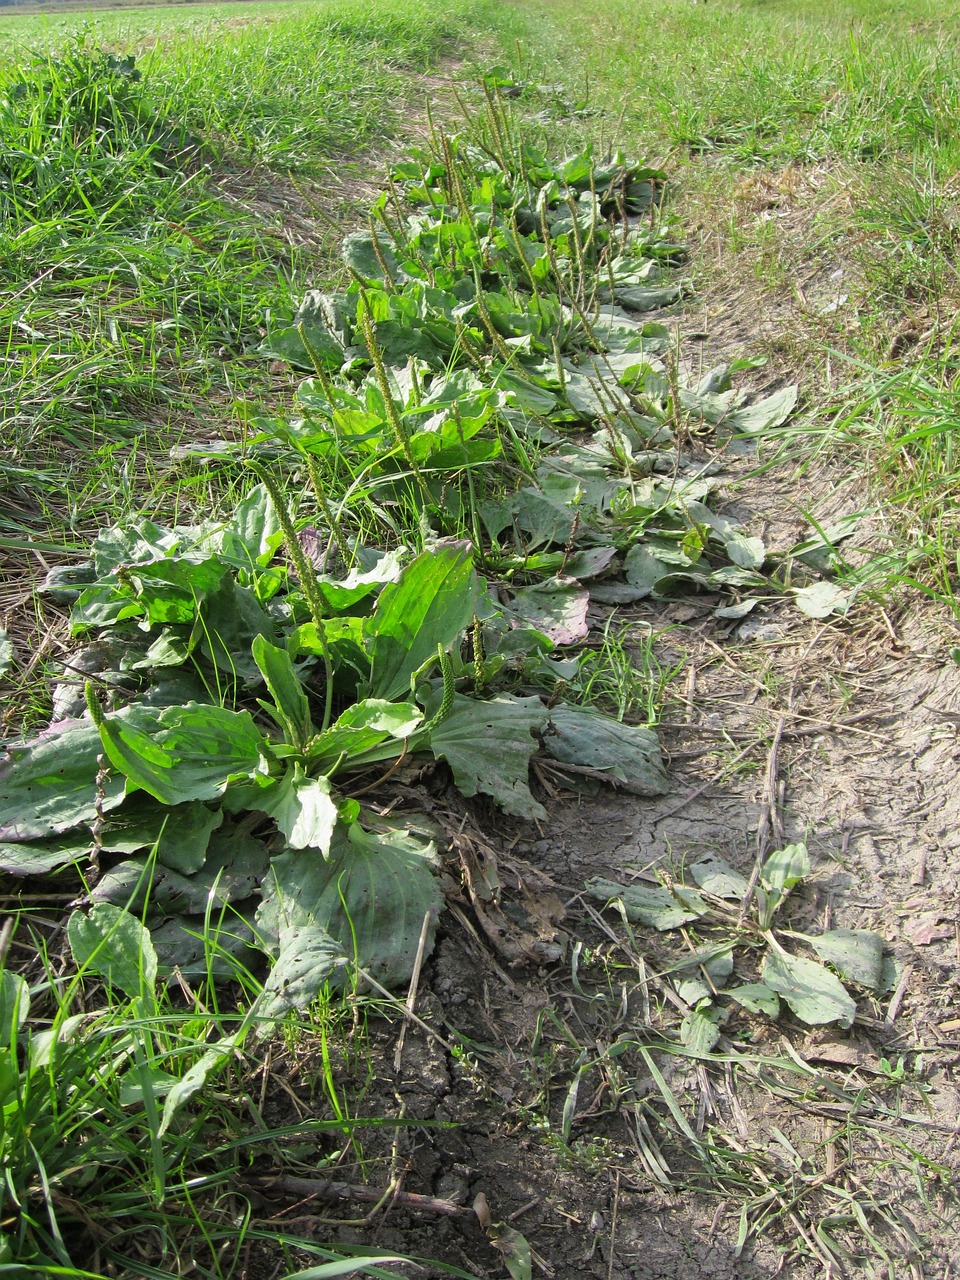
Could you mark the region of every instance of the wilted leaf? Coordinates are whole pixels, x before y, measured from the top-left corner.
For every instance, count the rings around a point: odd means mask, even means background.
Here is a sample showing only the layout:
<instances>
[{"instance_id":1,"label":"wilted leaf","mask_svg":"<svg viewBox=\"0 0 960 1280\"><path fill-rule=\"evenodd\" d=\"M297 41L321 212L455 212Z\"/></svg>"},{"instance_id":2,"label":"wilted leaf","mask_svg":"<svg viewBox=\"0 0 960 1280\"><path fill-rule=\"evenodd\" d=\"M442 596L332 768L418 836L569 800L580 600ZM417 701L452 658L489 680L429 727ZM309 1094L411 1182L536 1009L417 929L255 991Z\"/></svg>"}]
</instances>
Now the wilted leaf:
<instances>
[{"instance_id":1,"label":"wilted leaf","mask_svg":"<svg viewBox=\"0 0 960 1280\"><path fill-rule=\"evenodd\" d=\"M557 644L568 645L584 639L588 633L586 618L590 595L576 578L556 576L536 584L515 590L507 608L548 636Z\"/></svg>"},{"instance_id":2,"label":"wilted leaf","mask_svg":"<svg viewBox=\"0 0 960 1280\"><path fill-rule=\"evenodd\" d=\"M805 615L817 619L822 619L834 614L842 615L846 614L856 594L855 590L844 588L833 582L822 581L812 585L794 590L795 604Z\"/></svg>"},{"instance_id":3,"label":"wilted leaf","mask_svg":"<svg viewBox=\"0 0 960 1280\"><path fill-rule=\"evenodd\" d=\"M543 735L545 752L560 762L593 768L604 772L630 792L642 795L660 795L669 791L670 785L662 760L658 737L650 728L623 724L590 708L572 706L562 703L549 710L549 723Z\"/></svg>"},{"instance_id":4,"label":"wilted leaf","mask_svg":"<svg viewBox=\"0 0 960 1280\"><path fill-rule=\"evenodd\" d=\"M798 388L795 384L779 390L768 397L750 406L735 410L725 420L725 426L737 433L749 435L757 435L782 425L793 411L797 403Z\"/></svg>"},{"instance_id":5,"label":"wilted leaf","mask_svg":"<svg viewBox=\"0 0 960 1280\"><path fill-rule=\"evenodd\" d=\"M546 819L546 810L534 798L529 789L529 762L540 743L533 735L543 730L548 714L539 697L515 698L504 694L484 702L456 694L450 713L429 734L430 748L437 757L449 762L457 786L464 795L488 794L507 813L517 817Z\"/></svg>"},{"instance_id":6,"label":"wilted leaf","mask_svg":"<svg viewBox=\"0 0 960 1280\"><path fill-rule=\"evenodd\" d=\"M763 985L771 989L783 998L798 1018L809 1025L837 1022L844 1027L851 1026L856 1015L856 1004L846 991L839 979L822 965L813 961L773 950L767 953L762 972Z\"/></svg>"},{"instance_id":7,"label":"wilted leaf","mask_svg":"<svg viewBox=\"0 0 960 1280\"><path fill-rule=\"evenodd\" d=\"M664 887L639 884L622 885L600 878L593 878L585 886L590 896L605 903L621 901L628 919L661 931L675 928L708 912L708 905L694 890L676 887L672 892Z\"/></svg>"}]
</instances>

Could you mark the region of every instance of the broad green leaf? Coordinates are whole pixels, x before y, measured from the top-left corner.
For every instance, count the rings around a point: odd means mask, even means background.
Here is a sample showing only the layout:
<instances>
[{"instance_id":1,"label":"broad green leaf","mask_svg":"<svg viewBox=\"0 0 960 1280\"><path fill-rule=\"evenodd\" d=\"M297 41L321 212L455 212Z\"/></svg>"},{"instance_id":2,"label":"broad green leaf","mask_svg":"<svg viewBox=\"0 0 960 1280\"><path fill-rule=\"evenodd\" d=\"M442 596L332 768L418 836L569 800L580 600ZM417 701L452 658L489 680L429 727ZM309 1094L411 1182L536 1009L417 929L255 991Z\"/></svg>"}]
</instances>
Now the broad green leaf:
<instances>
[{"instance_id":1,"label":"broad green leaf","mask_svg":"<svg viewBox=\"0 0 960 1280\"><path fill-rule=\"evenodd\" d=\"M157 971L157 958L149 932L134 915L111 904L99 902L86 913L78 910L72 913L67 922L67 935L75 962L83 971L103 977L109 986L118 988L131 998L139 997L145 991L153 993Z\"/></svg>"},{"instance_id":2,"label":"broad green leaf","mask_svg":"<svg viewBox=\"0 0 960 1280\"><path fill-rule=\"evenodd\" d=\"M741 900L747 891L748 885L747 879L719 857L712 854L689 866L688 870L695 883L705 891L717 897L734 900Z\"/></svg>"},{"instance_id":3,"label":"broad green leaf","mask_svg":"<svg viewBox=\"0 0 960 1280\"><path fill-rule=\"evenodd\" d=\"M268 942L280 951L290 931L319 926L339 945L344 953L387 987L404 985L409 979L425 914L430 913L433 923L427 949L432 945L432 931L443 900L435 873L435 848L397 831L382 835L364 831L355 823L346 830L338 826L328 856L324 859L311 850L282 854L272 862L272 873L263 884L263 900L257 914L257 923Z\"/></svg>"},{"instance_id":4,"label":"broad green leaf","mask_svg":"<svg viewBox=\"0 0 960 1280\"><path fill-rule=\"evenodd\" d=\"M313 732L313 727L308 700L288 652L271 644L261 635L256 635L252 645L252 654L273 699L279 723L286 733L286 741L300 752L304 749Z\"/></svg>"},{"instance_id":5,"label":"broad green leaf","mask_svg":"<svg viewBox=\"0 0 960 1280\"><path fill-rule=\"evenodd\" d=\"M252 567L264 567L269 564L283 540L283 535L272 499L264 486L260 484L254 487L238 505L232 515L223 534L220 553L230 559L232 563Z\"/></svg>"},{"instance_id":6,"label":"broad green leaf","mask_svg":"<svg viewBox=\"0 0 960 1280\"><path fill-rule=\"evenodd\" d=\"M422 553L405 569L398 582L387 584L380 593L375 611L364 628L370 640L371 671L368 692L371 696L393 700L409 694L411 677L440 647L450 651L472 619L477 595L477 585L469 546L461 543Z\"/></svg>"},{"instance_id":7,"label":"broad green leaf","mask_svg":"<svg viewBox=\"0 0 960 1280\"><path fill-rule=\"evenodd\" d=\"M217 910L211 918L205 913L173 916L151 930L159 964L165 973L176 971L191 980L195 978L205 981L212 977L219 981L246 981L252 968L262 963L263 949L253 925L253 910L233 908L228 911Z\"/></svg>"},{"instance_id":8,"label":"broad green leaf","mask_svg":"<svg viewBox=\"0 0 960 1280\"><path fill-rule=\"evenodd\" d=\"M193 874L203 866L212 833L219 828L223 820L223 812L198 801L171 806L161 805L151 797L134 795L107 819L101 830L101 846L110 852L133 853L140 849L157 846L157 861L185 875Z\"/></svg>"},{"instance_id":9,"label":"broad green leaf","mask_svg":"<svg viewBox=\"0 0 960 1280\"><path fill-rule=\"evenodd\" d=\"M185 875L160 864L152 864L147 857L129 858L104 871L91 893L92 900L110 902L130 910L141 910L146 903L168 915L202 915L211 904L217 911L224 904L249 898L266 874L269 862L268 851L263 842L239 830L231 830L217 835L211 843L209 859L201 871Z\"/></svg>"},{"instance_id":10,"label":"broad green leaf","mask_svg":"<svg viewBox=\"0 0 960 1280\"><path fill-rule=\"evenodd\" d=\"M761 976L763 984L781 996L800 1020L810 1025L838 1022L843 1028L851 1026L856 1015L856 1004L846 991L839 979L822 965L813 961L772 950L767 953Z\"/></svg>"},{"instance_id":11,"label":"broad green leaf","mask_svg":"<svg viewBox=\"0 0 960 1280\"><path fill-rule=\"evenodd\" d=\"M0 678L3 677L13 664L14 656L14 648L5 629L0 629Z\"/></svg>"},{"instance_id":12,"label":"broad green leaf","mask_svg":"<svg viewBox=\"0 0 960 1280\"><path fill-rule=\"evenodd\" d=\"M331 795L330 782L326 777L308 778L300 766L296 766L281 781L278 788L265 793L259 807L275 820L289 847L298 850L308 848L323 855L328 851L338 817L337 805Z\"/></svg>"},{"instance_id":13,"label":"broad green leaf","mask_svg":"<svg viewBox=\"0 0 960 1280\"><path fill-rule=\"evenodd\" d=\"M391 244L385 231L378 234L375 248L372 232L368 231L356 231L345 237L342 243L342 257L348 268L367 281L384 281L385 276L381 260L386 264L391 277L396 278L398 270L397 260Z\"/></svg>"},{"instance_id":14,"label":"broad green leaf","mask_svg":"<svg viewBox=\"0 0 960 1280\"><path fill-rule=\"evenodd\" d=\"M416 705L408 702L389 702L383 699L367 699L349 707L325 733L317 735L309 744L308 757L313 767L321 771L334 766L344 756L341 767L347 769L357 763L363 763L363 755L389 738L397 740L397 755L404 748L399 744L416 730L423 720L423 714Z\"/></svg>"},{"instance_id":15,"label":"broad green leaf","mask_svg":"<svg viewBox=\"0 0 960 1280\"><path fill-rule=\"evenodd\" d=\"M517 698L505 694L484 702L457 694L448 715L429 732L429 745L435 756L449 762L457 787L465 796L481 793L489 796L506 812L516 817L542 820L548 817L546 811L529 790L529 764L540 743L534 736L545 728L549 713L537 697Z\"/></svg>"},{"instance_id":16,"label":"broad green leaf","mask_svg":"<svg viewBox=\"0 0 960 1280\"><path fill-rule=\"evenodd\" d=\"M342 947L318 924L314 922L285 929L276 960L266 980L257 1008L258 1016L264 1019L276 1018L293 1009L306 1009L335 971L346 963L346 957Z\"/></svg>"},{"instance_id":17,"label":"broad green leaf","mask_svg":"<svg viewBox=\"0 0 960 1280\"><path fill-rule=\"evenodd\" d=\"M164 804L174 805L185 801L214 799L223 794L230 779L251 776L265 771L265 741L248 712L233 712L217 706L193 703L182 706L157 711L133 705L126 714L104 716L101 734L104 749L114 767L127 777L130 785L148 792Z\"/></svg>"},{"instance_id":18,"label":"broad green leaf","mask_svg":"<svg viewBox=\"0 0 960 1280\"><path fill-rule=\"evenodd\" d=\"M775 991L765 984L761 983L750 983L727 990L724 994L728 995L738 1003L752 1013L763 1014L772 1019L779 1017L780 1005L779 999Z\"/></svg>"},{"instance_id":19,"label":"broad green leaf","mask_svg":"<svg viewBox=\"0 0 960 1280\"><path fill-rule=\"evenodd\" d=\"M883 939L875 932L863 930L836 929L816 936L800 935L817 953L821 960L832 964L845 979L858 983L873 990L883 990Z\"/></svg>"},{"instance_id":20,"label":"broad green leaf","mask_svg":"<svg viewBox=\"0 0 960 1280\"><path fill-rule=\"evenodd\" d=\"M490 1243L500 1252L505 1266L512 1280L531 1280L532 1270L532 1254L530 1245L524 1236L513 1227L505 1224L497 1224L489 1230Z\"/></svg>"},{"instance_id":21,"label":"broad green leaf","mask_svg":"<svg viewBox=\"0 0 960 1280\"><path fill-rule=\"evenodd\" d=\"M317 583L320 593L329 609L336 614L350 609L361 600L373 594L386 583L397 581L401 574L402 550L384 553L370 569L353 569L343 577L335 578L318 574Z\"/></svg>"},{"instance_id":22,"label":"broad green leaf","mask_svg":"<svg viewBox=\"0 0 960 1280\"><path fill-rule=\"evenodd\" d=\"M258 636L273 644L277 638L276 627L250 588L239 586L233 576L227 576L217 591L208 594L202 602L198 613L194 636L202 653L213 661L219 669L244 682L258 683L261 674L252 657L252 645Z\"/></svg>"},{"instance_id":23,"label":"broad green leaf","mask_svg":"<svg viewBox=\"0 0 960 1280\"><path fill-rule=\"evenodd\" d=\"M678 927L705 914L709 909L705 901L693 890L675 886L672 891L663 887L641 884L623 885L600 878L592 878L585 887L590 896L606 903L621 903L628 920L662 931Z\"/></svg>"},{"instance_id":24,"label":"broad green leaf","mask_svg":"<svg viewBox=\"0 0 960 1280\"><path fill-rule=\"evenodd\" d=\"M670 785L663 765L657 734L646 727L625 725L590 708L572 706L562 703L550 709L548 725L543 734L544 749L553 758L564 763L585 766L602 771L633 794L660 795L669 791Z\"/></svg>"},{"instance_id":25,"label":"broad green leaf","mask_svg":"<svg viewBox=\"0 0 960 1280\"><path fill-rule=\"evenodd\" d=\"M6 1049L17 1042L20 1030L25 1023L30 1008L29 985L23 977L8 970L3 970L0 974L0 1049Z\"/></svg>"},{"instance_id":26,"label":"broad green leaf","mask_svg":"<svg viewBox=\"0 0 960 1280\"><path fill-rule=\"evenodd\" d=\"M763 865L760 874L761 883L769 890L779 891L784 897L802 880L810 874L811 867L807 849L805 843L796 843L775 851L768 856Z\"/></svg>"},{"instance_id":27,"label":"broad green leaf","mask_svg":"<svg viewBox=\"0 0 960 1280\"><path fill-rule=\"evenodd\" d=\"M723 1018L723 1010L709 1003L705 1002L696 1007L683 1019L680 1029L681 1042L696 1056L709 1054L715 1046L721 1034L721 1022Z\"/></svg>"},{"instance_id":28,"label":"broad green leaf","mask_svg":"<svg viewBox=\"0 0 960 1280\"><path fill-rule=\"evenodd\" d=\"M92 839L88 832L80 834L72 831L42 842L0 842L0 870L14 876L42 875L87 857L92 849Z\"/></svg>"},{"instance_id":29,"label":"broad green leaf","mask_svg":"<svg viewBox=\"0 0 960 1280\"><path fill-rule=\"evenodd\" d=\"M92 721L87 718L57 722L31 741L8 743L0 763L0 841L23 841L38 840L95 819L97 815L97 788L98 758L103 752L100 736ZM103 810L107 812L123 802L124 780L113 775L104 783Z\"/></svg>"}]
</instances>

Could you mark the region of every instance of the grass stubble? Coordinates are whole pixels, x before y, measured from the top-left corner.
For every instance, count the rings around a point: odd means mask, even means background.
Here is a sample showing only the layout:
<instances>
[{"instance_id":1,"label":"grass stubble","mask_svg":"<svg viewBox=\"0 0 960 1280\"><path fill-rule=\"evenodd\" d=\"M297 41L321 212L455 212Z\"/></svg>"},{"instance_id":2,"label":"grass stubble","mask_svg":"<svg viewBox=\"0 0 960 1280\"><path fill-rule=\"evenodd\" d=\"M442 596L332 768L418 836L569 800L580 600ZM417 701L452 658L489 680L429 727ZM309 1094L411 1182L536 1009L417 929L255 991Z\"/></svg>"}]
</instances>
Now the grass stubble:
<instances>
[{"instance_id":1,"label":"grass stubble","mask_svg":"<svg viewBox=\"0 0 960 1280\"><path fill-rule=\"evenodd\" d=\"M957 616L956 423L957 358L956 187L960 53L949 33L960 12L954 4L653 4L644 10L613 0L589 7L521 0L512 7L343 4L323 11L292 4L106 14L75 38L51 18L6 20L13 50L0 69L4 153L0 160L0 329L3 333L0 543L6 567L0 600L20 661L4 702L7 726L36 723L44 714L44 662L57 656L63 624L33 593L48 563L85 548L95 529L135 512L173 520L229 507L244 483L229 466L171 463L179 441L241 434L250 418L283 405L286 383L248 355L271 311L289 312L305 287L336 280L335 241L357 212L337 175L400 128L402 113L417 105L417 79L458 42L522 44L523 74L538 82L542 118L527 125L534 139L619 141L636 153L666 158L684 223L702 228L696 269L711 309L739 290L746 310L768 314L764 352L787 368L804 368L805 415L767 448L766 462L803 469L821 457L867 488L876 516L855 578L883 601L927 597L931 608ZM248 1141L285 1148L261 1114L271 1049L238 1041L227 1078L202 1094L189 1130L162 1141L151 1109L131 1110L121 1063L136 1062L141 1087L172 1066L176 1075L236 1029L212 981L153 1004L70 977L44 939L56 935L56 903L23 903L30 943L6 940L8 969L28 973L35 1026L50 1029L78 1016L90 1027L64 1080L50 1077L3 1137L32 1151L29 1177L54 1178L71 1124L82 1123L92 1169L102 1142L129 1177L124 1195L90 1208L62 1205L73 1223L106 1213L153 1234L135 1263L115 1237L84 1261L89 1273L171 1275L190 1252L207 1276L227 1276L262 1243L228 1188ZM824 1189L841 1187L799 1157L794 1177L777 1183L777 1165L730 1133L685 1133L682 1110L659 1074L663 1113L703 1161L684 1181L740 1204L743 1229L761 1233L775 1222L829 1275L841 1264L816 1227L816 1215L859 1227L877 1266L919 1265L909 1228L882 1202L866 1221L863 1195L824 1206ZM793 1063L796 1095L833 1124L822 1154L833 1167L840 1139L852 1149L898 1121L889 1092L867 1117L862 1097ZM594 684L615 702L641 703L615 630ZM640 1103L636 1137L651 1178L668 1176ZM326 1065L317 1080L349 1145L351 1126ZM304 1037L340 1036L342 1014L324 1009ZM254 1138L223 1101L234 1093L245 1101ZM785 1087L766 1059L755 1076L772 1094ZM40 1228L57 1247L57 1197ZM68 116L88 120L83 134L57 127ZM641 953L615 963L644 974ZM40 164L31 142L39 131L48 141ZM919 1170L924 1159L907 1143L904 1158ZM888 1090L909 1088L891 1067Z\"/></svg>"}]
</instances>

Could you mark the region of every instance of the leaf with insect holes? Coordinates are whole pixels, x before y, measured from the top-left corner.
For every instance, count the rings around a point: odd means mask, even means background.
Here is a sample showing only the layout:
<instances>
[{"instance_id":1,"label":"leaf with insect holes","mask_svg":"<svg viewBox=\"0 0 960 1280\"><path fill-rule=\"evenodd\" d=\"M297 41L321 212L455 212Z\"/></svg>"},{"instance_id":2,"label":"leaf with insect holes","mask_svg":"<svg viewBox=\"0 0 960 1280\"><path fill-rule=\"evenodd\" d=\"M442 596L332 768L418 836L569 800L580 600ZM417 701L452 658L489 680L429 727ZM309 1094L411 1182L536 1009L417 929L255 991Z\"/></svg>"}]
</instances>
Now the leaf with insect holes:
<instances>
[{"instance_id":1,"label":"leaf with insect holes","mask_svg":"<svg viewBox=\"0 0 960 1280\"><path fill-rule=\"evenodd\" d=\"M688 870L695 883L706 892L718 897L731 900L741 900L747 891L748 885L747 879L718 856L711 854L690 866Z\"/></svg>"},{"instance_id":2,"label":"leaf with insect holes","mask_svg":"<svg viewBox=\"0 0 960 1280\"><path fill-rule=\"evenodd\" d=\"M575 578L559 575L514 591L506 610L527 622L559 645L569 645L585 639L588 633L586 617L589 603L589 593Z\"/></svg>"},{"instance_id":3,"label":"leaf with insect holes","mask_svg":"<svg viewBox=\"0 0 960 1280\"><path fill-rule=\"evenodd\" d=\"M607 904L622 903L625 914L629 920L663 931L678 927L707 913L708 905L694 890L677 886L670 890L663 887L643 884L623 885L600 878L594 878L587 882L586 889L590 896Z\"/></svg>"},{"instance_id":4,"label":"leaf with insect holes","mask_svg":"<svg viewBox=\"0 0 960 1280\"><path fill-rule=\"evenodd\" d=\"M821 960L833 965L844 978L876 991L883 990L883 940L877 933L865 930L836 929L816 936L798 935L814 949Z\"/></svg>"},{"instance_id":5,"label":"leaf with insect holes","mask_svg":"<svg viewBox=\"0 0 960 1280\"><path fill-rule=\"evenodd\" d=\"M779 1015L780 1009L779 999L775 991L770 987L762 983L741 984L735 988L729 989L723 993L728 995L748 1011L759 1014L763 1014L772 1019L776 1019Z\"/></svg>"},{"instance_id":6,"label":"leaf with insect holes","mask_svg":"<svg viewBox=\"0 0 960 1280\"><path fill-rule=\"evenodd\" d=\"M524 1236L513 1227L503 1224L495 1224L490 1228L489 1235L490 1243L500 1252L503 1262L512 1280L531 1280L532 1270L532 1254L530 1245Z\"/></svg>"},{"instance_id":7,"label":"leaf with insect holes","mask_svg":"<svg viewBox=\"0 0 960 1280\"><path fill-rule=\"evenodd\" d=\"M680 1029L681 1042L696 1056L708 1055L715 1046L721 1035L721 1024L724 1019L724 1011L712 1004L708 1000L704 1000L683 1019Z\"/></svg>"},{"instance_id":8,"label":"leaf with insect holes","mask_svg":"<svg viewBox=\"0 0 960 1280\"><path fill-rule=\"evenodd\" d=\"M502 695L484 702L456 694L449 714L429 732L429 745L435 756L449 762L458 789L466 796L487 794L507 813L515 817L544 820L547 816L546 811L529 790L529 764L540 743L533 735L542 732L547 722L548 712L539 698Z\"/></svg>"},{"instance_id":9,"label":"leaf with insect holes","mask_svg":"<svg viewBox=\"0 0 960 1280\"><path fill-rule=\"evenodd\" d=\"M316 921L287 929L284 933L276 959L264 985L258 1008L258 1015L265 1019L279 1017L291 1010L307 1008L337 969L347 964L347 958L342 947Z\"/></svg>"},{"instance_id":10,"label":"leaf with insect holes","mask_svg":"<svg viewBox=\"0 0 960 1280\"><path fill-rule=\"evenodd\" d=\"M810 1026L836 1022L845 1027L851 1026L856 1015L856 1004L846 991L838 978L819 963L772 949L766 956L761 975L763 984L783 998L797 1017Z\"/></svg>"},{"instance_id":11,"label":"leaf with insect holes","mask_svg":"<svg viewBox=\"0 0 960 1280\"><path fill-rule=\"evenodd\" d=\"M657 734L649 728L623 724L590 708L560 703L550 709L548 725L543 735L544 750L557 761L602 771L632 794L653 796L669 792L670 784L664 768Z\"/></svg>"},{"instance_id":12,"label":"leaf with insect holes","mask_svg":"<svg viewBox=\"0 0 960 1280\"><path fill-rule=\"evenodd\" d=\"M109 903L99 903L90 908L89 912L74 911L67 921L67 936L75 962L81 970L103 977L109 986L117 988L133 999L145 992L153 993L157 972L157 958L149 932L135 916Z\"/></svg>"}]
</instances>

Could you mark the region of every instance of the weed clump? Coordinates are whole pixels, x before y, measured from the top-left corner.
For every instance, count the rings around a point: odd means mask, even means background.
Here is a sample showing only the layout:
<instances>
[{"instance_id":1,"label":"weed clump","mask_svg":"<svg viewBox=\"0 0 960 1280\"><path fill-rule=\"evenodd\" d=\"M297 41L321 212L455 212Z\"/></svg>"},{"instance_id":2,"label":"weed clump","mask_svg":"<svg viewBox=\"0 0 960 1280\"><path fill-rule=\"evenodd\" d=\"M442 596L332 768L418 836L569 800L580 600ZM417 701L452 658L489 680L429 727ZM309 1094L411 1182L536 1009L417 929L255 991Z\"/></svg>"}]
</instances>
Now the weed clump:
<instances>
[{"instance_id":1,"label":"weed clump","mask_svg":"<svg viewBox=\"0 0 960 1280\"><path fill-rule=\"evenodd\" d=\"M92 219L119 199L121 205L138 207L148 191L148 180L167 170L195 142L185 128L158 110L131 55L119 56L93 43L82 33L60 55L46 55L10 70L5 84L0 85L0 133L6 141L0 155L0 224L22 224L59 215L87 215Z\"/></svg>"}]
</instances>

